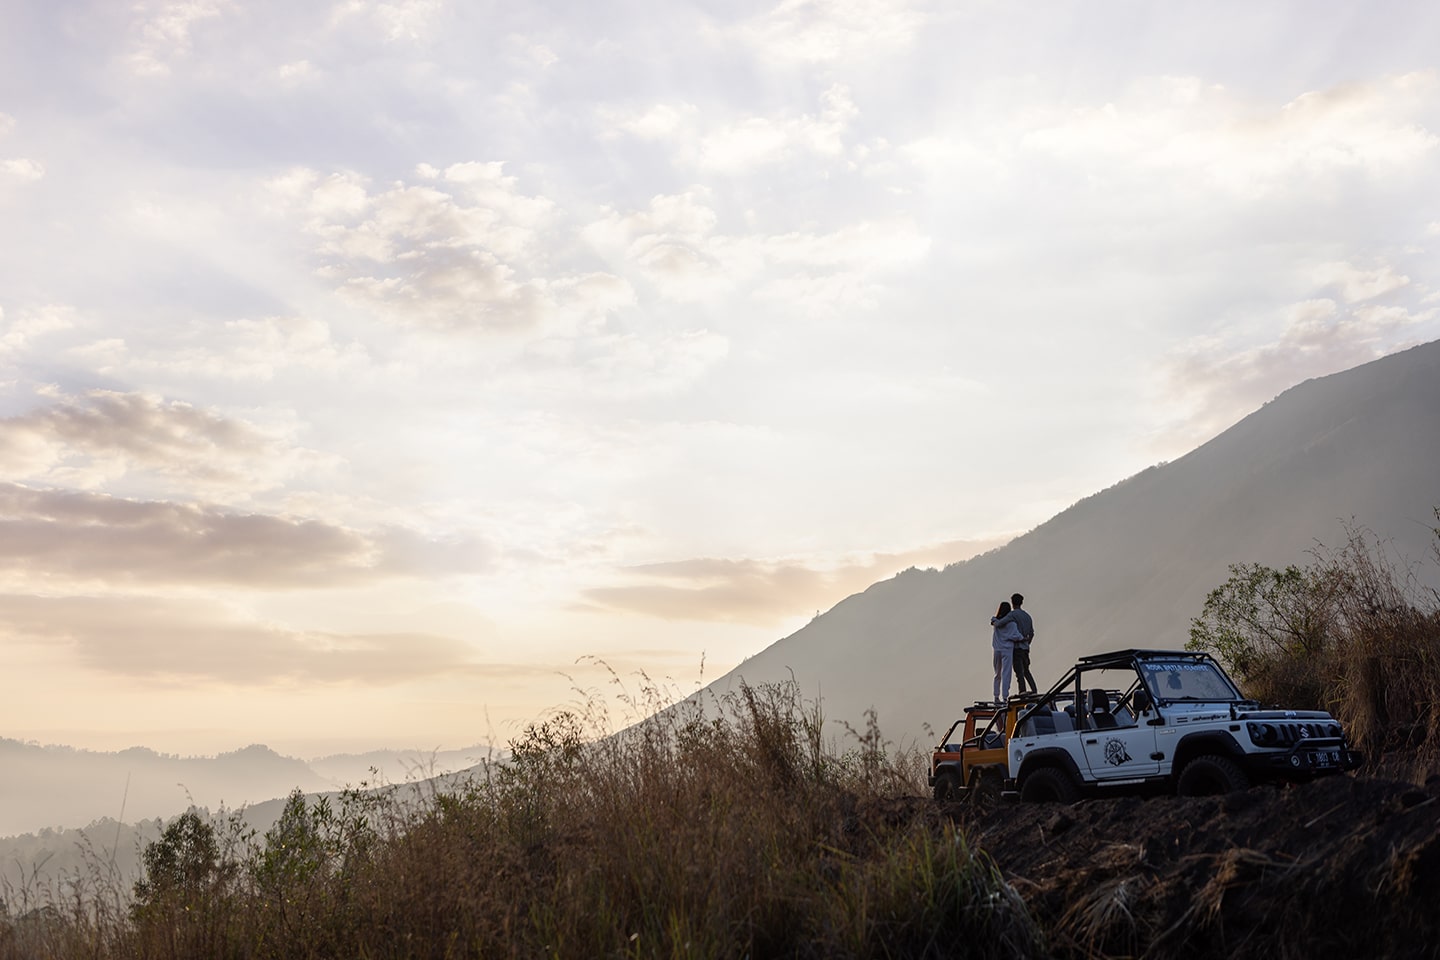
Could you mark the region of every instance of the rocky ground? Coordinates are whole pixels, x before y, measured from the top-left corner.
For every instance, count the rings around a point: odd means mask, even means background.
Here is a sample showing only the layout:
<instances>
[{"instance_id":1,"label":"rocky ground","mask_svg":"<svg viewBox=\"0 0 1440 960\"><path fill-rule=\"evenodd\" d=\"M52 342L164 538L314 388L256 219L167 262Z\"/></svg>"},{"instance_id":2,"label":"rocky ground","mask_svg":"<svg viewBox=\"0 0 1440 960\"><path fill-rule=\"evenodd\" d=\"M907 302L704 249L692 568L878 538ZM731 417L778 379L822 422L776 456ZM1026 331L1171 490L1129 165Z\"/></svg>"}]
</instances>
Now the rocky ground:
<instances>
[{"instance_id":1,"label":"rocky ground","mask_svg":"<svg viewBox=\"0 0 1440 960\"><path fill-rule=\"evenodd\" d=\"M948 819L961 826L970 843L988 853L1050 934L1050 948L1057 957L1248 958L1271 960L1314 960L1318 958L1440 958L1440 776L1424 785L1338 776L1299 786L1257 788L1221 797L1087 800L1070 806L957 803L910 811L935 822Z\"/></svg>"}]
</instances>

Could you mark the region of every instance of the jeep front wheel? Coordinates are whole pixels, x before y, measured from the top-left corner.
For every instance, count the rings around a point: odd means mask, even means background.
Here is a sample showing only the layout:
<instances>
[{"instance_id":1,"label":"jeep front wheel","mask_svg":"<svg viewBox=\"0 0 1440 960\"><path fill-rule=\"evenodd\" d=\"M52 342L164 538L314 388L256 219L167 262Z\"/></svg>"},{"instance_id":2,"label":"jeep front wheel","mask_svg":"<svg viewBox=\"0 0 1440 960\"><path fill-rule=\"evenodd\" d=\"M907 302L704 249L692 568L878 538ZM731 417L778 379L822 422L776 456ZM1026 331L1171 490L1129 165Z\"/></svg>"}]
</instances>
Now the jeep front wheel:
<instances>
[{"instance_id":1,"label":"jeep front wheel","mask_svg":"<svg viewBox=\"0 0 1440 960\"><path fill-rule=\"evenodd\" d=\"M960 783L958 775L954 771L946 770L937 774L933 790L934 799L941 802L958 800L960 796Z\"/></svg>"},{"instance_id":2,"label":"jeep front wheel","mask_svg":"<svg viewBox=\"0 0 1440 960\"><path fill-rule=\"evenodd\" d=\"M1247 789L1250 785L1249 779L1243 770L1229 758L1213 755L1204 755L1191 760L1180 772L1176 785L1177 795L1188 797L1218 795Z\"/></svg>"},{"instance_id":3,"label":"jeep front wheel","mask_svg":"<svg viewBox=\"0 0 1440 960\"><path fill-rule=\"evenodd\" d=\"M1045 767L1033 771L1025 777L1020 787L1021 800L1025 802L1038 803L1051 802L1069 804L1074 802L1078 797L1078 792L1070 777L1061 770L1051 767Z\"/></svg>"}]
</instances>

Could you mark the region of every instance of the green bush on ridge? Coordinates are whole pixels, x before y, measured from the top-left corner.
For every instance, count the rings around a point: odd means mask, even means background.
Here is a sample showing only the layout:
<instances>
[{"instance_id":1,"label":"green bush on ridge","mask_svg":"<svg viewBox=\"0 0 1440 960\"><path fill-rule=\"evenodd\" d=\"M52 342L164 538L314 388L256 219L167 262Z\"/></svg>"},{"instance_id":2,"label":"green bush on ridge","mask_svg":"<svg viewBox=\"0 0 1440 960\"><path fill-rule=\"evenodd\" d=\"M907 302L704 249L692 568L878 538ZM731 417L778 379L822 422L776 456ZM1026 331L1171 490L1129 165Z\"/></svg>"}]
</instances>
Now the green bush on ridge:
<instances>
[{"instance_id":1,"label":"green bush on ridge","mask_svg":"<svg viewBox=\"0 0 1440 960\"><path fill-rule=\"evenodd\" d=\"M1419 583L1414 566L1400 566L1387 552L1386 545L1355 525L1347 525L1345 545L1337 549L1316 548L1313 564L1279 570L1258 564L1232 564L1228 581L1210 592L1201 615L1193 620L1189 648L1213 652L1233 671L1248 695L1266 704L1329 709L1344 723L1349 738L1367 755L1367 769L1418 778L1440 766L1440 595ZM1436 529L1435 561L1440 561L1440 528Z\"/></svg>"}]
</instances>

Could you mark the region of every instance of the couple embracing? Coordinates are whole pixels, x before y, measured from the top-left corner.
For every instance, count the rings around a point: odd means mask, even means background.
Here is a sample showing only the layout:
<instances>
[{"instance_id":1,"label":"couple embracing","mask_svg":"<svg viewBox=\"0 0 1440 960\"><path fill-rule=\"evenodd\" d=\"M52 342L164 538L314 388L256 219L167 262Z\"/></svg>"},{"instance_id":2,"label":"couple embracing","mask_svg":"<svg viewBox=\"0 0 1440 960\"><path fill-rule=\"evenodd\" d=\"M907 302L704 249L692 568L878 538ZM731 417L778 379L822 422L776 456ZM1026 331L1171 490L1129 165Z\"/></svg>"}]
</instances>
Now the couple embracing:
<instances>
[{"instance_id":1,"label":"couple embracing","mask_svg":"<svg viewBox=\"0 0 1440 960\"><path fill-rule=\"evenodd\" d=\"M1012 595L1010 602L1002 602L996 614L990 621L993 627L992 644L994 675L993 697L997 704L1009 700L1012 672L1017 676L1020 694L1026 693L1027 681L1031 693L1037 693L1038 689L1030 669L1030 645L1034 635L1034 625L1030 614L1022 609L1024 597L1018 593Z\"/></svg>"}]
</instances>

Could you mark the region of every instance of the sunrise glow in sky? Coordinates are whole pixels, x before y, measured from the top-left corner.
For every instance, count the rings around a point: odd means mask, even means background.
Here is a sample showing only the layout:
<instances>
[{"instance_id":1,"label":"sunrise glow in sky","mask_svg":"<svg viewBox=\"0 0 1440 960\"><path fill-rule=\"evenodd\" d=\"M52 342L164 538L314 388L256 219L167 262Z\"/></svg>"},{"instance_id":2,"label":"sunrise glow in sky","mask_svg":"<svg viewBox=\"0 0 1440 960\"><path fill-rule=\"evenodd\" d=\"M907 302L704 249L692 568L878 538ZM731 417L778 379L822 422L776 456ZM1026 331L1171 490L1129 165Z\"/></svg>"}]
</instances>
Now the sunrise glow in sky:
<instances>
[{"instance_id":1,"label":"sunrise glow in sky","mask_svg":"<svg viewBox=\"0 0 1440 960\"><path fill-rule=\"evenodd\" d=\"M1153 463L1181 455L1292 384L1440 336L1440 6L1428 2L1000 3L821 0L579 3L10 0L0 30L0 665L0 736L97 748L212 753L259 741L300 756L383 747L453 748L509 735L606 673L580 656L696 686L756 652L846 596L911 565L940 566L988 548Z\"/></svg>"}]
</instances>

